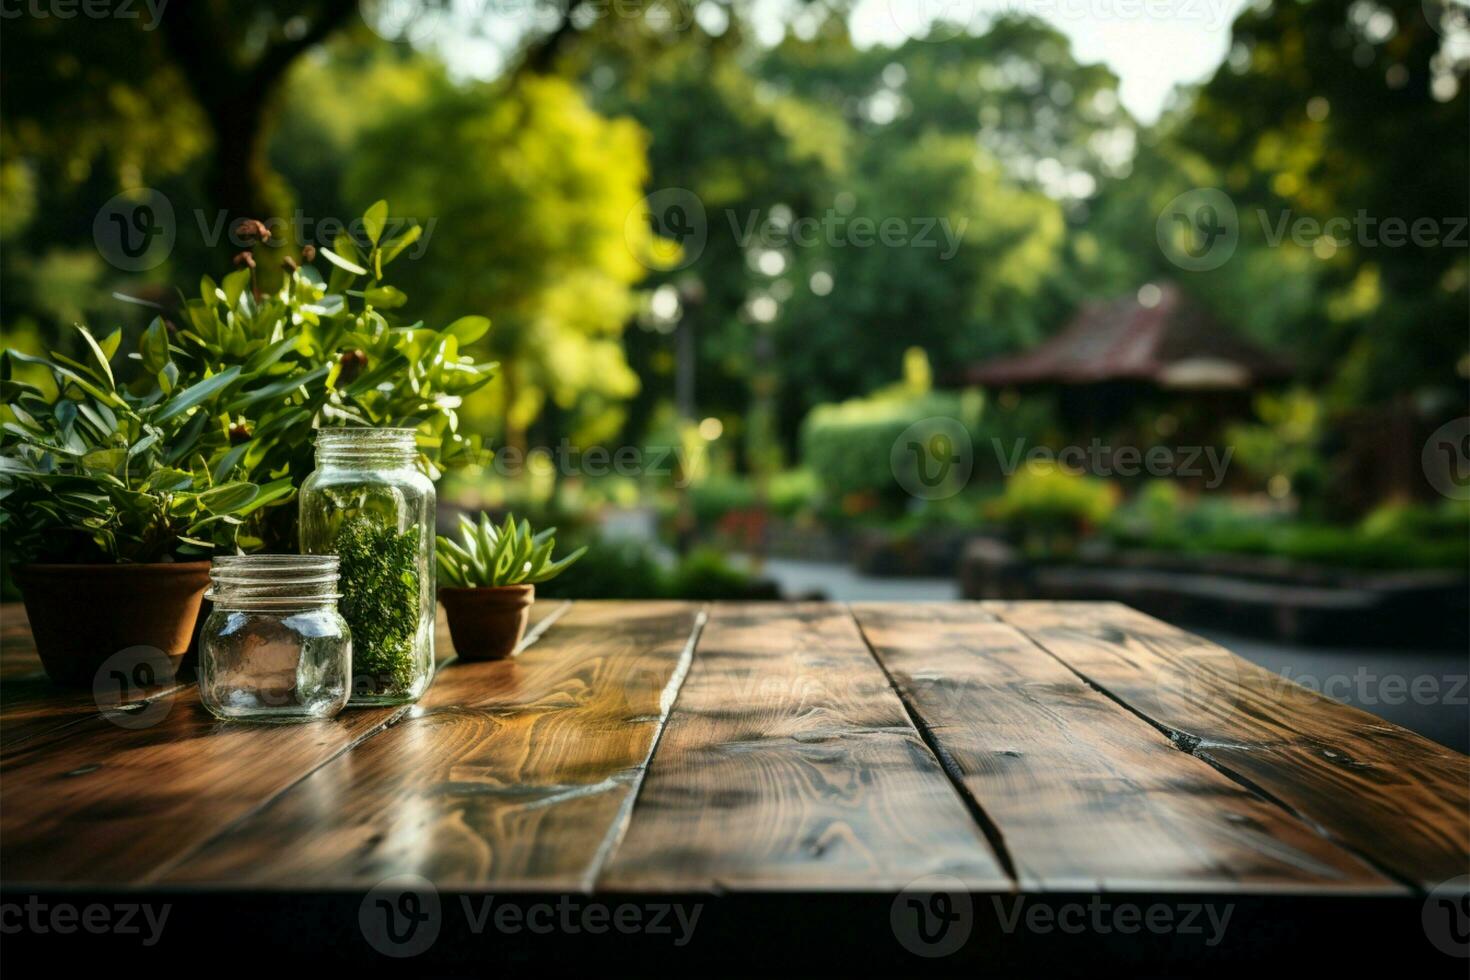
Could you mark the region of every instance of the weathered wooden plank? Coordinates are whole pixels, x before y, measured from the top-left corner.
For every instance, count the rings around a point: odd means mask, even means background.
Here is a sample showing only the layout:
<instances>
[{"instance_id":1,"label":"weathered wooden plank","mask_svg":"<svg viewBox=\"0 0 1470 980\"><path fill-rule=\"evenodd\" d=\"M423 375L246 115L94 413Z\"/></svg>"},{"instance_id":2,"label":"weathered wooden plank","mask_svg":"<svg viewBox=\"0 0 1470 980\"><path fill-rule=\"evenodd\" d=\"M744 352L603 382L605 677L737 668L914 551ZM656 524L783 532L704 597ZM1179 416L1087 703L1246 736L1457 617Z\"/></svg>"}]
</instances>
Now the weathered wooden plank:
<instances>
[{"instance_id":1,"label":"weathered wooden plank","mask_svg":"<svg viewBox=\"0 0 1470 980\"><path fill-rule=\"evenodd\" d=\"M111 685L97 691L56 686L46 677L36 652L23 605L17 603L0 605L0 751L8 750L29 739L57 731L97 716L99 712L134 706L151 699L166 697L185 689L189 684L171 681L142 687Z\"/></svg>"},{"instance_id":2,"label":"weathered wooden plank","mask_svg":"<svg viewBox=\"0 0 1470 980\"><path fill-rule=\"evenodd\" d=\"M586 889L606 850L620 833L644 767L689 663L702 614L697 606L681 603L578 603L535 645L514 661L450 665L417 711L312 775L266 809L235 825L165 876L168 882L330 886L371 884L391 874L418 873L444 886Z\"/></svg>"},{"instance_id":3,"label":"weathered wooden plank","mask_svg":"<svg viewBox=\"0 0 1470 980\"><path fill-rule=\"evenodd\" d=\"M713 608L693 665L635 807L631 825L597 886L615 890L812 889L899 889L924 875L947 874L981 888L1008 890L1012 885L967 807L911 723L893 689L868 652L850 616L841 608L825 605L726 605Z\"/></svg>"},{"instance_id":4,"label":"weathered wooden plank","mask_svg":"<svg viewBox=\"0 0 1470 980\"><path fill-rule=\"evenodd\" d=\"M1188 633L1117 604L996 603L986 605L1093 684L1168 733L1183 748L1269 796L1382 869L1424 889L1461 874L1470 866L1470 758L1358 709L1327 699Z\"/></svg>"},{"instance_id":5,"label":"weathered wooden plank","mask_svg":"<svg viewBox=\"0 0 1470 980\"><path fill-rule=\"evenodd\" d=\"M54 688L37 692L36 705L23 717L22 728L33 730L0 753L0 773L7 797L0 813L0 877L7 881L84 882L114 884L144 881L208 840L220 827L248 814L347 748L377 733L408 708L350 709L333 721L299 726L260 726L216 721L200 706L193 683L162 690L134 710L100 712L91 696ZM441 615L436 643L442 659L450 649L447 629ZM562 608L556 604L537 604L534 620L556 615Z\"/></svg>"},{"instance_id":6,"label":"weathered wooden plank","mask_svg":"<svg viewBox=\"0 0 1470 980\"><path fill-rule=\"evenodd\" d=\"M1095 690L1016 630L972 604L864 604L853 606L861 629L944 759L1000 833L1023 887L1045 891L1264 891L1276 888L1405 891L1273 804L1259 798L1203 762L1177 750L1163 734Z\"/></svg>"}]
</instances>

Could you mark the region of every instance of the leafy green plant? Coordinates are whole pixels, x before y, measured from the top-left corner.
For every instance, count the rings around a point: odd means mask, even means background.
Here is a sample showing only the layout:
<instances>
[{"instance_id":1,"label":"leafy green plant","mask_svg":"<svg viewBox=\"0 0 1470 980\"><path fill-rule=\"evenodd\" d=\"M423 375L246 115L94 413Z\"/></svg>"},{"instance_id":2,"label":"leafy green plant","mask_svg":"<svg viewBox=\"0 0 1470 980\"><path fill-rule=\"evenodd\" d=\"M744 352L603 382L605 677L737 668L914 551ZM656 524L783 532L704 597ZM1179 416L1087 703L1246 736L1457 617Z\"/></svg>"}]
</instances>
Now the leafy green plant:
<instances>
[{"instance_id":1,"label":"leafy green plant","mask_svg":"<svg viewBox=\"0 0 1470 980\"><path fill-rule=\"evenodd\" d=\"M559 561L553 561L556 528L549 528L534 534L528 520L517 523L512 513L499 528L482 512L478 525L464 516L460 515L460 540L456 542L444 536L438 537L437 560L442 576L441 584L462 588L483 588L542 583L554 578L580 559L589 550L584 546Z\"/></svg>"},{"instance_id":2,"label":"leafy green plant","mask_svg":"<svg viewBox=\"0 0 1470 980\"><path fill-rule=\"evenodd\" d=\"M111 364L122 337L118 330L100 340L79 326L88 356L84 362L55 352L46 358L9 351L0 356L0 392L9 414L0 436L0 520L10 552L16 560L69 563L143 563L200 557L237 547L241 528L253 513L293 492L289 479L276 479L263 484L230 479L234 466L208 463L202 425L242 373L237 366L188 384L139 394L118 385ZM16 361L42 367L49 371L54 393L13 377Z\"/></svg>"},{"instance_id":3,"label":"leafy green plant","mask_svg":"<svg viewBox=\"0 0 1470 980\"><path fill-rule=\"evenodd\" d=\"M990 504L988 516L1009 526L1021 540L1028 551L1036 553L1062 553L1072 550L1080 536L1105 524L1114 512L1120 497L1118 487L1113 483L1077 473L1049 461L1033 461L1026 464L1009 478L1002 496Z\"/></svg>"},{"instance_id":4,"label":"leafy green plant","mask_svg":"<svg viewBox=\"0 0 1470 980\"><path fill-rule=\"evenodd\" d=\"M344 520L336 538L341 581L352 583L343 595L339 605L353 636L354 673L358 683L372 683L375 693L402 693L412 687L416 670L415 641L419 621L420 581L417 564L420 530L417 525L404 530L358 514Z\"/></svg>"},{"instance_id":5,"label":"leafy green plant","mask_svg":"<svg viewBox=\"0 0 1470 980\"><path fill-rule=\"evenodd\" d=\"M478 438L460 433L458 412L464 398L492 380L497 364L478 362L462 351L486 335L491 322L483 316L465 316L440 329L402 320L395 312L408 302L405 294L385 281L383 270L419 239L422 230L415 224L391 239L385 237L389 214L386 202L378 201L362 217L365 240L360 243L343 231L329 248L303 250L305 260L320 256L328 268L325 280L311 261L282 260L286 273L278 290L261 292L251 255L241 254L242 266L219 281L203 277L196 297L184 297L178 325L158 317L146 328L134 356L143 370L135 389L147 397L165 399L205 378L225 378L207 410L194 413L195 444L212 472L237 473L255 483L285 477L297 488L314 468L313 429L327 425L408 426L419 432L420 465L430 477L479 450ZM260 513L241 540L246 547L292 548L295 536L295 507L276 507Z\"/></svg>"}]
</instances>

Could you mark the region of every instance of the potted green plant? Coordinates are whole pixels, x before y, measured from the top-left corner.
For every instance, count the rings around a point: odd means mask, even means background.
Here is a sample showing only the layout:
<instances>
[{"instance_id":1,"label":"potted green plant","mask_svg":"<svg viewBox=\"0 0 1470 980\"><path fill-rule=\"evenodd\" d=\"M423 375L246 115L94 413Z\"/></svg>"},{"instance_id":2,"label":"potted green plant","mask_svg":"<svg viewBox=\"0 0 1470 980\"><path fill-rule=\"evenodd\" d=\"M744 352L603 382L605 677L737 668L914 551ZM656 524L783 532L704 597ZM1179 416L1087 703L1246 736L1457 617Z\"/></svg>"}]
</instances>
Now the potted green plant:
<instances>
[{"instance_id":1,"label":"potted green plant","mask_svg":"<svg viewBox=\"0 0 1470 980\"><path fill-rule=\"evenodd\" d=\"M550 581L583 556L584 547L561 559L554 561L555 527L534 533L528 521L517 522L510 514L499 528L482 512L478 525L461 514L459 542L439 535L436 554L440 577L438 596L445 609L457 656L470 661L504 659L514 654L524 636L535 595L535 584Z\"/></svg>"},{"instance_id":2,"label":"potted green plant","mask_svg":"<svg viewBox=\"0 0 1470 980\"><path fill-rule=\"evenodd\" d=\"M8 350L0 358L0 391L9 415L0 428L0 520L43 667L57 683L91 685L105 661L122 650L149 651L137 662L176 666L189 646L207 582L210 554L236 548L240 528L251 514L291 493L289 479L264 485L231 478L232 466L208 466L199 452L204 425L224 390L238 379L238 368L163 393L137 393L116 383L111 363L122 337L118 331L101 340L79 327L87 359L75 360L59 353L39 358ZM49 376L49 388L14 377L17 362L42 367Z\"/></svg>"}]
</instances>

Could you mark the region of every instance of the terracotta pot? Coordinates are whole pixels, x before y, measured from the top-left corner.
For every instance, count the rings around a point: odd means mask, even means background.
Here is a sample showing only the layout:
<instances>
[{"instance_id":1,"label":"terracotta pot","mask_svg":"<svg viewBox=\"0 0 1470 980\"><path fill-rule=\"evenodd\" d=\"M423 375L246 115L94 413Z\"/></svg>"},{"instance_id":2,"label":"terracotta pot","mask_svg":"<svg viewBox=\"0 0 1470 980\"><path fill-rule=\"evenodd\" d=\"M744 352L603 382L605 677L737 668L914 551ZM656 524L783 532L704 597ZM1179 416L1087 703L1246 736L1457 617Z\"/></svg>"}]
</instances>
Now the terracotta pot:
<instances>
[{"instance_id":1,"label":"terracotta pot","mask_svg":"<svg viewBox=\"0 0 1470 980\"><path fill-rule=\"evenodd\" d=\"M439 588L438 596L445 609L452 641L458 656L465 661L484 661L505 659L514 655L526 631L535 594L533 584L491 588Z\"/></svg>"},{"instance_id":2,"label":"terracotta pot","mask_svg":"<svg viewBox=\"0 0 1470 980\"><path fill-rule=\"evenodd\" d=\"M38 653L48 676L58 684L91 686L104 662L119 651L142 647L160 650L175 669L190 645L209 577L210 562L95 565L34 564L17 567L14 578L20 587Z\"/></svg>"}]
</instances>

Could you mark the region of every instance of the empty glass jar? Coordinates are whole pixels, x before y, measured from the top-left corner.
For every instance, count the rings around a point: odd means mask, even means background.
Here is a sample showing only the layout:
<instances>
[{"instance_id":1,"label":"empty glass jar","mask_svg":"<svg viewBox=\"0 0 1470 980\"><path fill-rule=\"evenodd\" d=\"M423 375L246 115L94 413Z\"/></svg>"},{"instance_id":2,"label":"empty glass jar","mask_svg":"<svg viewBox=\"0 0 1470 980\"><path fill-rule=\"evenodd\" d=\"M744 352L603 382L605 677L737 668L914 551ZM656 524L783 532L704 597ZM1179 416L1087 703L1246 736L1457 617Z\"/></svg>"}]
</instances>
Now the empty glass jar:
<instances>
[{"instance_id":1,"label":"empty glass jar","mask_svg":"<svg viewBox=\"0 0 1470 980\"><path fill-rule=\"evenodd\" d=\"M201 701L212 714L221 719L262 722L300 722L333 717L345 707L350 693L351 645L349 628L337 608L338 559L331 556L223 556L212 561L209 597L214 606L201 631L198 672Z\"/></svg>"},{"instance_id":2,"label":"empty glass jar","mask_svg":"<svg viewBox=\"0 0 1470 980\"><path fill-rule=\"evenodd\" d=\"M340 560L341 609L353 635L352 704L392 704L416 701L430 685L434 670L435 592L433 551L435 542L435 494L433 485L419 469L414 429L335 428L319 430L316 442L316 470L304 481L299 500L301 549L308 554L337 555Z\"/></svg>"}]
</instances>

